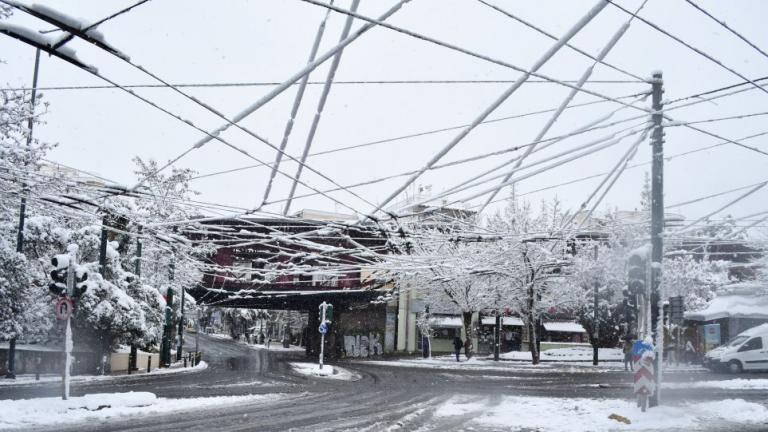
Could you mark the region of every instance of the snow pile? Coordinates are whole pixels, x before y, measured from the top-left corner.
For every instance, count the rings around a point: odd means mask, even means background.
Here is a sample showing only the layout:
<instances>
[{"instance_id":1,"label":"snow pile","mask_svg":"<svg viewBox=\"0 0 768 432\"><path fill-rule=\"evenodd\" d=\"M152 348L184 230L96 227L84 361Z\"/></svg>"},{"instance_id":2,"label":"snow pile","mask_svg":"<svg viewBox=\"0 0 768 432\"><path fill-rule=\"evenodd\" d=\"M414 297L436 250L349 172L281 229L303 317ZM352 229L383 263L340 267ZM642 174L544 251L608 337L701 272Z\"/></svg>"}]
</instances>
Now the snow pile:
<instances>
[{"instance_id":1,"label":"snow pile","mask_svg":"<svg viewBox=\"0 0 768 432\"><path fill-rule=\"evenodd\" d=\"M591 431L685 429L692 429L712 421L734 423L756 423L768 421L768 408L758 404L736 399L702 403L688 404L681 406L659 406L643 414L633 401L610 399L606 400L565 398L523 397L503 397L501 401L488 398L462 398L454 397L439 407L435 413L436 417L453 417L460 416L466 418L468 423L486 426L500 426L511 429L528 428L539 431ZM625 424L609 418L613 413L628 418L631 424Z\"/></svg>"},{"instance_id":2,"label":"snow pile","mask_svg":"<svg viewBox=\"0 0 768 432\"><path fill-rule=\"evenodd\" d=\"M302 375L315 376L337 380L354 381L361 379L360 375L347 369L325 364L321 370L318 364L312 363L303 363L295 362L290 364L294 371Z\"/></svg>"},{"instance_id":3,"label":"snow pile","mask_svg":"<svg viewBox=\"0 0 768 432\"><path fill-rule=\"evenodd\" d=\"M65 401L58 398L44 398L20 400L0 400L0 429L4 429L102 420L122 416L159 414L180 411L197 410L202 408L226 405L258 402L277 401L288 396L283 394L274 394L173 399L157 398L154 393L142 392L129 392L127 393L111 393L95 394L71 398Z\"/></svg>"},{"instance_id":4,"label":"snow pile","mask_svg":"<svg viewBox=\"0 0 768 432\"><path fill-rule=\"evenodd\" d=\"M663 384L663 388L674 389L701 388L731 389L758 390L768 390L768 379L747 379L737 378L739 379L722 380L687 382L667 382Z\"/></svg>"}]
</instances>

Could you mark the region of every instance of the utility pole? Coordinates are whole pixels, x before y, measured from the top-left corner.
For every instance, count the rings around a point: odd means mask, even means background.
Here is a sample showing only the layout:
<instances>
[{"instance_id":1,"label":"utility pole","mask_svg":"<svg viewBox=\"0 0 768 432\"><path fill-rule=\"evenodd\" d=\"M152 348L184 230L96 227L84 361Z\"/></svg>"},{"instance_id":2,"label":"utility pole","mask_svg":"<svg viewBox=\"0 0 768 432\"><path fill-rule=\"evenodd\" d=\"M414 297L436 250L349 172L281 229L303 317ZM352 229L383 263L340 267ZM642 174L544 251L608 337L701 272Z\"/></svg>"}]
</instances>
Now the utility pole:
<instances>
[{"instance_id":1,"label":"utility pole","mask_svg":"<svg viewBox=\"0 0 768 432\"><path fill-rule=\"evenodd\" d=\"M182 287L180 291L181 313L181 317L179 321L178 330L178 341L176 359L178 361L182 360L183 338L183 334L185 318L185 289Z\"/></svg>"},{"instance_id":2,"label":"utility pole","mask_svg":"<svg viewBox=\"0 0 768 432\"><path fill-rule=\"evenodd\" d=\"M31 100L31 114L28 120L28 126L27 147L31 144L33 138L34 112L36 100L37 87L40 57L40 49L38 48L36 52L32 86ZM23 254L24 235L23 233L25 221L26 201L26 188L22 188L17 238L17 246L16 251ZM12 379L16 379L15 370L15 351L17 338L13 337L9 342L8 366L5 378Z\"/></svg>"},{"instance_id":3,"label":"utility pole","mask_svg":"<svg viewBox=\"0 0 768 432\"><path fill-rule=\"evenodd\" d=\"M664 212L663 197L663 143L664 137L662 123L663 115L662 110L663 82L661 71L653 73L652 86L652 116L653 128L651 136L652 152L652 170L651 187L652 191L651 214L651 299L651 322L654 344L656 346L655 369L656 390L649 400L649 405L653 407L659 404L660 383L662 360L658 350L663 346L663 332L660 314L662 309L660 291L659 292L661 278L663 251Z\"/></svg>"},{"instance_id":4,"label":"utility pole","mask_svg":"<svg viewBox=\"0 0 768 432\"><path fill-rule=\"evenodd\" d=\"M102 219L102 223L100 243L99 258L99 271L102 277L106 278L106 263L107 255L106 257L107 241L107 232L106 227L108 222L106 214Z\"/></svg>"},{"instance_id":5,"label":"utility pole","mask_svg":"<svg viewBox=\"0 0 768 432\"><path fill-rule=\"evenodd\" d=\"M594 281L594 307L593 330L593 365L598 365L598 338L599 334L598 330L599 326L598 317L598 291L599 285L598 281ZM598 257L598 246L597 243L594 247L594 257L595 263L597 263Z\"/></svg>"},{"instance_id":6,"label":"utility pole","mask_svg":"<svg viewBox=\"0 0 768 432\"><path fill-rule=\"evenodd\" d=\"M169 269L169 285L167 289L165 315L165 321L162 346L162 365L165 367L170 367L171 360L171 356L170 352L171 342L170 338L172 330L172 312L174 289L173 291L172 284L174 279L175 265L174 258L175 260L175 252L171 258Z\"/></svg>"},{"instance_id":7,"label":"utility pole","mask_svg":"<svg viewBox=\"0 0 768 432\"><path fill-rule=\"evenodd\" d=\"M141 284L141 269L142 247L141 237L142 233L142 226L139 225L137 230L136 245L136 253L134 265L134 273L137 279L137 283ZM130 347L128 370L128 374L131 374L133 370L138 370L137 363L138 354L136 344L132 343Z\"/></svg>"},{"instance_id":8,"label":"utility pole","mask_svg":"<svg viewBox=\"0 0 768 432\"><path fill-rule=\"evenodd\" d=\"M499 361L500 355L500 338L502 318L499 310L497 310L495 321L494 349L494 361Z\"/></svg>"}]
</instances>

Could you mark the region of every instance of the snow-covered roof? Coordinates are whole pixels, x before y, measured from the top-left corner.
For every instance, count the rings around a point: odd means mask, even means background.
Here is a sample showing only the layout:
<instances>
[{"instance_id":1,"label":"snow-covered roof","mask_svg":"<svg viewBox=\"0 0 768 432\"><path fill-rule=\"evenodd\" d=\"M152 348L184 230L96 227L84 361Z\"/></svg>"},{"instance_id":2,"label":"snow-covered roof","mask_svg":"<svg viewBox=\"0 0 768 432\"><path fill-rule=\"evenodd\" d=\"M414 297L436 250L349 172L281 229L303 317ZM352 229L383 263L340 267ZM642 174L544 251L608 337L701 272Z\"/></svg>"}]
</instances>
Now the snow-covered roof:
<instances>
[{"instance_id":1,"label":"snow-covered roof","mask_svg":"<svg viewBox=\"0 0 768 432\"><path fill-rule=\"evenodd\" d=\"M697 312L689 312L685 313L685 318L694 321L708 321L725 318L731 318L735 317L742 318L768 319L768 296L746 295L722 295L714 298L706 308Z\"/></svg>"},{"instance_id":2,"label":"snow-covered roof","mask_svg":"<svg viewBox=\"0 0 768 432\"><path fill-rule=\"evenodd\" d=\"M543 325L545 330L551 332L557 332L580 333L586 333L586 330L580 324L573 322L544 322Z\"/></svg>"},{"instance_id":3,"label":"snow-covered roof","mask_svg":"<svg viewBox=\"0 0 768 432\"><path fill-rule=\"evenodd\" d=\"M516 317L502 317L502 326L523 326L523 322L520 318ZM484 317L481 321L481 325L495 325L495 317Z\"/></svg>"},{"instance_id":4,"label":"snow-covered roof","mask_svg":"<svg viewBox=\"0 0 768 432\"><path fill-rule=\"evenodd\" d=\"M432 327L451 328L461 328L463 325L461 317L433 317L429 319L430 324Z\"/></svg>"}]
</instances>

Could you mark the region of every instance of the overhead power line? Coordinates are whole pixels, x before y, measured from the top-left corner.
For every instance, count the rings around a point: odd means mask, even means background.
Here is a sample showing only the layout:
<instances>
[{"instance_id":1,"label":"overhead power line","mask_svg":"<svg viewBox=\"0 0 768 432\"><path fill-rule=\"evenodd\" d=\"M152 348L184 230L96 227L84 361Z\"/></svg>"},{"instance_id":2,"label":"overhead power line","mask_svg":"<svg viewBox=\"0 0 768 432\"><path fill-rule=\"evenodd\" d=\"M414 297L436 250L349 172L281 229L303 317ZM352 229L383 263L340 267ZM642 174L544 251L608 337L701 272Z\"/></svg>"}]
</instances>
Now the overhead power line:
<instances>
[{"instance_id":1,"label":"overhead power line","mask_svg":"<svg viewBox=\"0 0 768 432\"><path fill-rule=\"evenodd\" d=\"M485 85L496 84L511 84L515 80L479 80L465 79L421 80L344 80L334 81L334 85L350 86L361 85L446 85L469 84L481 84ZM276 86L283 83L272 81L262 81L260 82L233 82L211 83L171 83L170 86L181 88L204 88L253 87ZM107 85L79 85L75 86L44 86L36 87L37 90L52 91L75 90L90 90L115 89L115 86ZM642 81L630 80L587 80L587 84L647 84ZM122 86L125 88L167 89L170 85L158 84L133 84ZM31 91L33 87L10 87L3 90L20 91ZM558 84L548 80L534 79L528 83L543 84ZM324 81L308 81L306 85L323 85ZM574 83L578 80L561 80L563 82ZM298 87L299 82L291 84Z\"/></svg>"},{"instance_id":2,"label":"overhead power line","mask_svg":"<svg viewBox=\"0 0 768 432\"><path fill-rule=\"evenodd\" d=\"M713 20L746 43L757 51L764 56L768 58L768 54L754 43L738 32L731 27L723 20L718 19L706 10L691 0L686 0L689 4Z\"/></svg>"}]
</instances>

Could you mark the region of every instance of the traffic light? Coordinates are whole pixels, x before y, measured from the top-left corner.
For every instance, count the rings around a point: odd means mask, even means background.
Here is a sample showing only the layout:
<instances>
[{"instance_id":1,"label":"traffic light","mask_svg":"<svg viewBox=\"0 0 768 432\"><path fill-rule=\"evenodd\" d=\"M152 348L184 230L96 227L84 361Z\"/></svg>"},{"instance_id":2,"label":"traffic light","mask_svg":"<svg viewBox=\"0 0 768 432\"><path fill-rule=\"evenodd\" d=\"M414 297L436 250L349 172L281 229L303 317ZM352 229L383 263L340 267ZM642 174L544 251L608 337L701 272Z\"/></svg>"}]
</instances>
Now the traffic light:
<instances>
[{"instance_id":1,"label":"traffic light","mask_svg":"<svg viewBox=\"0 0 768 432\"><path fill-rule=\"evenodd\" d=\"M321 323L331 323L333 318L333 307L330 303L322 302L319 307L319 317Z\"/></svg>"},{"instance_id":2,"label":"traffic light","mask_svg":"<svg viewBox=\"0 0 768 432\"><path fill-rule=\"evenodd\" d=\"M50 263L55 267L50 274L52 281L49 286L50 292L58 296L62 296L66 294L67 290L67 284L69 260L69 255L64 254L53 256Z\"/></svg>"},{"instance_id":3,"label":"traffic light","mask_svg":"<svg viewBox=\"0 0 768 432\"><path fill-rule=\"evenodd\" d=\"M647 263L645 258L639 254L632 254L629 259L628 264L628 288L630 296L641 295L646 293L646 287Z\"/></svg>"},{"instance_id":4,"label":"traffic light","mask_svg":"<svg viewBox=\"0 0 768 432\"><path fill-rule=\"evenodd\" d=\"M73 294L75 298L78 298L84 294L87 289L88 270L82 266L78 266L75 270L75 285Z\"/></svg>"}]
</instances>

